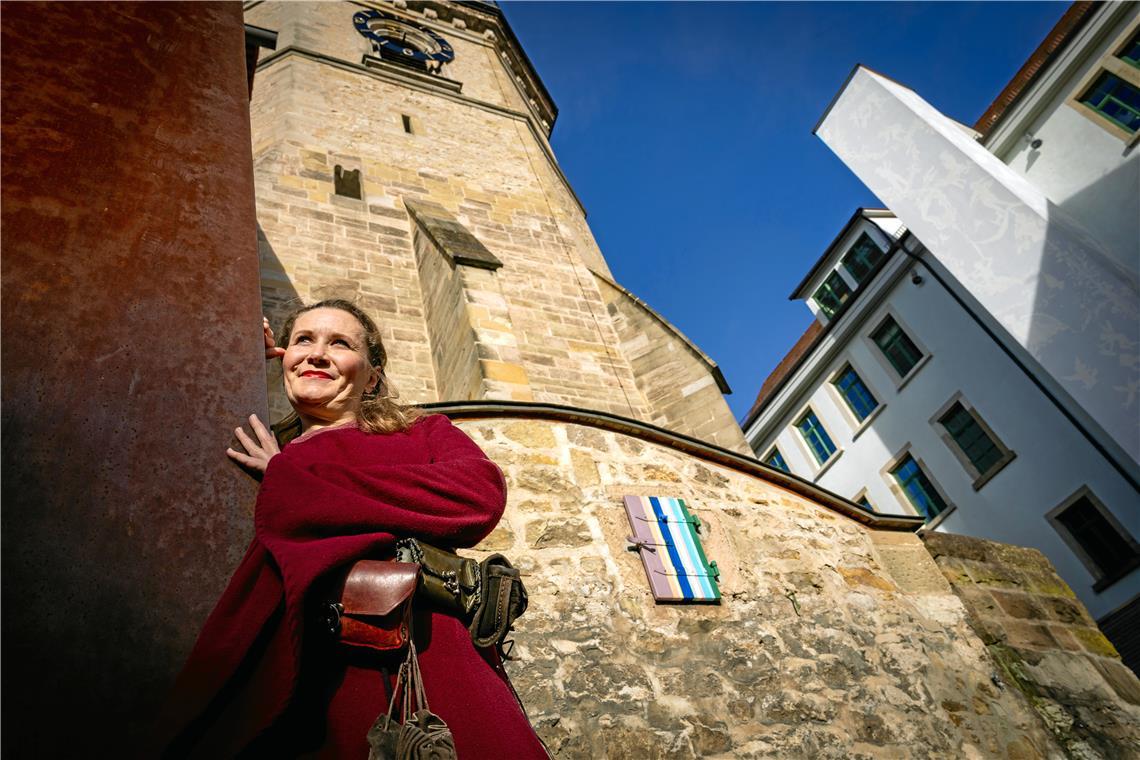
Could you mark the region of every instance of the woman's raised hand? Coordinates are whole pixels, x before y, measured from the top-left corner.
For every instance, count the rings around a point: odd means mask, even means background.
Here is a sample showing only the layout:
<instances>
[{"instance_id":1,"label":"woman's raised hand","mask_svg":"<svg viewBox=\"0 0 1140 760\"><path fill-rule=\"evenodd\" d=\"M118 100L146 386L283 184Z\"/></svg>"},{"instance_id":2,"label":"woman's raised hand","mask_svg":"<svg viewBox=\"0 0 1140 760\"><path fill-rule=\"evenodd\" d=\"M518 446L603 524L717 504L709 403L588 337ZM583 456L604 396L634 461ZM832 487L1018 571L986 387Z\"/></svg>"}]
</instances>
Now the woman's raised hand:
<instances>
[{"instance_id":1,"label":"woman's raised hand","mask_svg":"<svg viewBox=\"0 0 1140 760\"><path fill-rule=\"evenodd\" d=\"M227 448L226 452L229 457L250 471L251 475L258 479L264 474L271 458L280 452L275 436L260 420L256 415L251 415L248 420L257 441L250 437L242 427L235 428L234 434L245 450L245 454L232 448Z\"/></svg>"},{"instance_id":2,"label":"woman's raised hand","mask_svg":"<svg viewBox=\"0 0 1140 760\"><path fill-rule=\"evenodd\" d=\"M265 350L265 356L267 360L283 357L286 353L285 349L276 346L274 334L271 328L267 317L263 316L263 327Z\"/></svg>"}]
</instances>

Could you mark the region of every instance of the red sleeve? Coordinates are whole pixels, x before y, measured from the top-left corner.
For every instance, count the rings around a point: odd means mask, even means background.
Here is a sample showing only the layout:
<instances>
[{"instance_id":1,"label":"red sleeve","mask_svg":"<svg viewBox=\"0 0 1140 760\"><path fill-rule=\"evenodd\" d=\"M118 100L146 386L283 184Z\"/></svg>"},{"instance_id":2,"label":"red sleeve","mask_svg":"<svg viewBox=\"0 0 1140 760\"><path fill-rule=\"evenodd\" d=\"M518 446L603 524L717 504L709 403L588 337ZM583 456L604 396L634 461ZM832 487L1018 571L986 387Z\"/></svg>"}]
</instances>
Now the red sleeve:
<instances>
[{"instance_id":1,"label":"red sleeve","mask_svg":"<svg viewBox=\"0 0 1140 760\"><path fill-rule=\"evenodd\" d=\"M468 436L439 414L418 422L414 433L425 436L431 461L421 464L405 464L321 462L306 466L293 457L278 455L271 460L259 493L255 521L259 536L303 542L351 535L384 533L400 537L411 536L448 546L472 546L489 533L498 522L505 504L505 482L499 469Z\"/></svg>"}]
</instances>

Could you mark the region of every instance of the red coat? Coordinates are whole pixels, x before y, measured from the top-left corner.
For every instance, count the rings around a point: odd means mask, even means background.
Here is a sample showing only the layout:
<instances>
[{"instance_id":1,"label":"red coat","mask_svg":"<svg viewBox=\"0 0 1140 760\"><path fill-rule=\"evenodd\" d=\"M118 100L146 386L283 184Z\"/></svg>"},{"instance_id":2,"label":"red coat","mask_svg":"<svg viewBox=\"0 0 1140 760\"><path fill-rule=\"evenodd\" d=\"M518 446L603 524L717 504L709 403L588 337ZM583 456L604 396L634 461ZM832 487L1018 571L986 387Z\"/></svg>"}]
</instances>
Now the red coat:
<instances>
[{"instance_id":1,"label":"red coat","mask_svg":"<svg viewBox=\"0 0 1140 760\"><path fill-rule=\"evenodd\" d=\"M495 527L505 505L505 484L501 473L472 440L442 416L433 414L401 433L372 435L353 427L326 429L296 439L269 462L255 507L255 538L202 631L174 688L165 735L178 737L167 752L176 756L227 757L242 753L290 756L309 752L328 757L367 757L366 731L378 714L387 708L387 692L376 660L350 655L321 636L313 624L316 590L331 572L365 556L383 556L397 537L412 536L441 546L472 547ZM492 652L476 650L463 624L455 618L434 612L417 615L415 635L429 704L451 727L460 759L547 757L520 709Z\"/></svg>"}]
</instances>

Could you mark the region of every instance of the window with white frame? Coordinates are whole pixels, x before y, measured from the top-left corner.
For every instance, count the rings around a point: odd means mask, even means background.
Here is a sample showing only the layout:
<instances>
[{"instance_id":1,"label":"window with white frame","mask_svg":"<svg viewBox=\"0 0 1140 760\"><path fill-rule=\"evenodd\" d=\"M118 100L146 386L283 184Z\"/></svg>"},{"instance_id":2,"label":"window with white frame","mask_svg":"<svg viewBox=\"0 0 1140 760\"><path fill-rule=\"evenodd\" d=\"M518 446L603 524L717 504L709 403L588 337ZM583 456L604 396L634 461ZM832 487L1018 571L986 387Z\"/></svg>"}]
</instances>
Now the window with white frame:
<instances>
[{"instance_id":1,"label":"window with white frame","mask_svg":"<svg viewBox=\"0 0 1140 760\"><path fill-rule=\"evenodd\" d=\"M813 299L825 315L829 318L834 316L852 293L851 289L838 271L833 271L813 295Z\"/></svg>"}]
</instances>

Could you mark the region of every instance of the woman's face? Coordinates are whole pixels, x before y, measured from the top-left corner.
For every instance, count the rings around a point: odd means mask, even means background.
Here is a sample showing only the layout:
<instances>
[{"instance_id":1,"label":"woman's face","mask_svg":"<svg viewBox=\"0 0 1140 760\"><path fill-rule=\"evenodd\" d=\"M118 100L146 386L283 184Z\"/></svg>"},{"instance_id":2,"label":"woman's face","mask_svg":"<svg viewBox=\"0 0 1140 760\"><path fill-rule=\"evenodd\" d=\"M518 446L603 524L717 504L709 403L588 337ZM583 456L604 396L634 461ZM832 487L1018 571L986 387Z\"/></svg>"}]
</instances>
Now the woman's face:
<instances>
[{"instance_id":1,"label":"woman's face","mask_svg":"<svg viewBox=\"0 0 1140 760\"><path fill-rule=\"evenodd\" d=\"M348 312L331 308L318 308L301 314L294 323L283 360L284 385L289 401L302 418L329 423L355 419L365 393L373 388L380 379L380 371L369 364L364 327Z\"/></svg>"}]
</instances>

